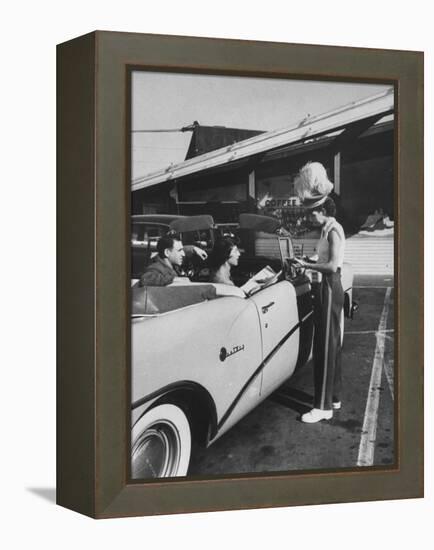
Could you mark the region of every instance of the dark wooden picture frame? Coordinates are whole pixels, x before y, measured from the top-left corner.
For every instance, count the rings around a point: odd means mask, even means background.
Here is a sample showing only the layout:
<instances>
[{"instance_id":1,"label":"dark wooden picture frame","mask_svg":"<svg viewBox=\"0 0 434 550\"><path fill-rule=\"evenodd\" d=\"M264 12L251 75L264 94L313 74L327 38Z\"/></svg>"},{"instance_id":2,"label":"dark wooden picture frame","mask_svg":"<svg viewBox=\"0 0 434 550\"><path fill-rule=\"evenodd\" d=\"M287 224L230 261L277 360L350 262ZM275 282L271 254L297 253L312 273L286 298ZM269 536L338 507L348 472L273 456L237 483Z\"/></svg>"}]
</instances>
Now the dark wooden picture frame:
<instances>
[{"instance_id":1,"label":"dark wooden picture frame","mask_svg":"<svg viewBox=\"0 0 434 550\"><path fill-rule=\"evenodd\" d=\"M319 46L107 32L95 32L58 45L58 248L57 503L95 518L407 498L423 497L423 53L417 52ZM127 135L129 93L127 74L133 66L157 70L324 80L392 83L395 87L397 114L396 129L395 214L399 224L395 248L395 276L397 307L395 357L396 361L398 461L395 469L374 467L332 472L298 472L187 480L152 481L145 483L128 483L129 441L129 311L128 250L130 194L128 183L130 145Z\"/></svg>"}]
</instances>

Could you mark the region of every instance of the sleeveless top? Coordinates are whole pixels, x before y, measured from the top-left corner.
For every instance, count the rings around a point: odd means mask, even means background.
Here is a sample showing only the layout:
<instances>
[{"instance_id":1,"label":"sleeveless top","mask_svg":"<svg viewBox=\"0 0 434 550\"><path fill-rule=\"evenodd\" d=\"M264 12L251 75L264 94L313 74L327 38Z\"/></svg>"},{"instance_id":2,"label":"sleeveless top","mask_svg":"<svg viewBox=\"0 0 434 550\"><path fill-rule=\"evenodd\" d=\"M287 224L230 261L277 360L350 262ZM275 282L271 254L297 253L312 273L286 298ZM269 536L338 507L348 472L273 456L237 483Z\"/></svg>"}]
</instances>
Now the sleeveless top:
<instances>
[{"instance_id":1,"label":"sleeveless top","mask_svg":"<svg viewBox=\"0 0 434 550\"><path fill-rule=\"evenodd\" d=\"M317 245L318 263L324 263L329 261L329 245L328 236L331 230L336 230L340 238L341 242L341 246L339 247L338 262L338 266L342 269L344 260L345 244L345 234L342 226L338 223L334 217L330 217L322 229L321 235Z\"/></svg>"}]
</instances>

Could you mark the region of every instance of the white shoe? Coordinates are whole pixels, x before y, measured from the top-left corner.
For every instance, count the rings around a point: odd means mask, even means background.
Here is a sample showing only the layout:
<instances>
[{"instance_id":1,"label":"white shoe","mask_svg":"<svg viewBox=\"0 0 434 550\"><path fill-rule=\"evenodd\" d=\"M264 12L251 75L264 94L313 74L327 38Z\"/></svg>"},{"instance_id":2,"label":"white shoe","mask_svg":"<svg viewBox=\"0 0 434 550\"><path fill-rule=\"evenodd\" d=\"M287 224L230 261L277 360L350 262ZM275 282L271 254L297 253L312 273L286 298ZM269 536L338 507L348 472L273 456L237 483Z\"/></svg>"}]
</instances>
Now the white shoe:
<instances>
[{"instance_id":1,"label":"white shoe","mask_svg":"<svg viewBox=\"0 0 434 550\"><path fill-rule=\"evenodd\" d=\"M301 416L301 421L305 423L314 423L318 422L322 420L330 420L333 416L333 410L324 410L315 408L310 411L306 413Z\"/></svg>"},{"instance_id":2,"label":"white shoe","mask_svg":"<svg viewBox=\"0 0 434 550\"><path fill-rule=\"evenodd\" d=\"M335 410L340 410L341 408L341 401L337 401L332 403L332 408Z\"/></svg>"}]
</instances>

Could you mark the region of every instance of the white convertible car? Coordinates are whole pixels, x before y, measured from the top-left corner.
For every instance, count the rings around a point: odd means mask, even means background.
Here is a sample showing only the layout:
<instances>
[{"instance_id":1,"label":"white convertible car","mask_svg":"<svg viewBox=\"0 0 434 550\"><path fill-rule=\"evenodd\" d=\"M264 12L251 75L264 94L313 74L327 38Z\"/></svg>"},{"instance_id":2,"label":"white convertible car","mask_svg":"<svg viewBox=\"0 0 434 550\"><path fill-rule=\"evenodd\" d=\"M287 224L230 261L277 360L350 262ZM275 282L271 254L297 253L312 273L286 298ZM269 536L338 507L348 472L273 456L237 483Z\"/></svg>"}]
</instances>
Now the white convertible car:
<instances>
[{"instance_id":1,"label":"white convertible car","mask_svg":"<svg viewBox=\"0 0 434 550\"><path fill-rule=\"evenodd\" d=\"M313 330L311 281L303 271L295 271L286 260L293 254L290 238L266 235L276 221L245 213L240 219L240 228L248 228L254 239L250 243L266 238L268 245L275 244L271 257L242 256L238 268L233 274L237 284L242 284L267 264L280 275L244 298L221 297L210 300L210 283L200 282L162 287L132 287L132 398L131 479L144 479L187 475L193 442L200 445L210 445L291 376L296 368L306 363L311 351ZM345 314L350 315L352 310L352 274L349 266L344 265Z\"/></svg>"}]
</instances>

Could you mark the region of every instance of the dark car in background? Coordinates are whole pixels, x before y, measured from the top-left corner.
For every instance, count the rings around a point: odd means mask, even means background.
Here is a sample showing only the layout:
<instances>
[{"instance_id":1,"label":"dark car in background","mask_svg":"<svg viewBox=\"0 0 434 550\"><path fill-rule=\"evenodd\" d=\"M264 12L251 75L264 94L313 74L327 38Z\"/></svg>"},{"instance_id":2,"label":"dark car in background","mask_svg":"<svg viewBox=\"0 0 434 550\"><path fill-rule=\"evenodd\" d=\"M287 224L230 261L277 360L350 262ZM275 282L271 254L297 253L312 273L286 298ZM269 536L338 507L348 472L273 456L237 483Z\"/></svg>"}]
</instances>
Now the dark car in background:
<instances>
[{"instance_id":1,"label":"dark car in background","mask_svg":"<svg viewBox=\"0 0 434 550\"><path fill-rule=\"evenodd\" d=\"M208 215L188 216L165 214L145 214L141 215L133 215L131 226L131 279L138 279L140 275L156 253L156 248L159 238L171 231L178 233L181 237L184 245L195 245L207 251L212 249L215 237L215 225L212 217Z\"/></svg>"}]
</instances>

